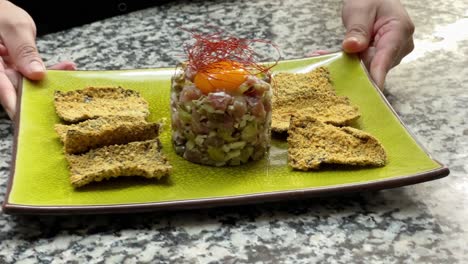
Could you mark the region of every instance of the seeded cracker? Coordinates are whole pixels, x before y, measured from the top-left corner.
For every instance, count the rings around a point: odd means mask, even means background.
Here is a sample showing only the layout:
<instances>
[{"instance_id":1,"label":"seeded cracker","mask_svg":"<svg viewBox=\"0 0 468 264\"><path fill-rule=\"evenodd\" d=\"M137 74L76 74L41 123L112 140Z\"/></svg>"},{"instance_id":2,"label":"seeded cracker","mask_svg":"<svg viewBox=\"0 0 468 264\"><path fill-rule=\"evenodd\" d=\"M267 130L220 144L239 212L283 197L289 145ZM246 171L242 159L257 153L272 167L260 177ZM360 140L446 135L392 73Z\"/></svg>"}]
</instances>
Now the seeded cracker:
<instances>
[{"instance_id":1,"label":"seeded cracker","mask_svg":"<svg viewBox=\"0 0 468 264\"><path fill-rule=\"evenodd\" d=\"M155 123L149 123L141 117L115 116L110 116L87 120L77 124L69 125L58 124L54 126L64 146L65 152L71 154L75 154L82 153L94 148L117 144L123 144L136 141L142 141L157 138L159 131L159 124Z\"/></svg>"},{"instance_id":2,"label":"seeded cracker","mask_svg":"<svg viewBox=\"0 0 468 264\"><path fill-rule=\"evenodd\" d=\"M331 82L331 78L329 70L325 67L319 67L307 73L279 73L274 76L275 94L274 101L277 103L282 104L290 102L302 97L318 93L322 94L337 95Z\"/></svg>"},{"instance_id":3,"label":"seeded cracker","mask_svg":"<svg viewBox=\"0 0 468 264\"><path fill-rule=\"evenodd\" d=\"M161 146L159 141L157 139L140 142L135 142L124 145L114 145L92 150L82 155L73 155L67 154L66 158L69 164L71 176L71 184L75 187L80 187L94 181L100 181L104 179L108 179L113 177L128 176L142 176L146 178L154 178L158 179L169 174L172 169L164 155L160 152Z\"/></svg>"},{"instance_id":4,"label":"seeded cracker","mask_svg":"<svg viewBox=\"0 0 468 264\"><path fill-rule=\"evenodd\" d=\"M350 104L349 99L345 97L325 94L314 94L301 98L297 98L294 103L290 103L279 106L278 105L273 109L272 118L272 129L276 132L284 132L288 130L291 117L293 114L310 115L325 123L339 126L347 124L360 117L357 107Z\"/></svg>"},{"instance_id":5,"label":"seeded cracker","mask_svg":"<svg viewBox=\"0 0 468 264\"><path fill-rule=\"evenodd\" d=\"M292 168L305 171L319 169L320 164L338 164L364 166L384 166L386 162L386 154L384 149L378 140L367 133L350 127L344 127L340 128L331 125L325 124L310 116L300 116L292 116L290 127L288 133L288 163Z\"/></svg>"},{"instance_id":6,"label":"seeded cracker","mask_svg":"<svg viewBox=\"0 0 468 264\"><path fill-rule=\"evenodd\" d=\"M66 92L56 91L54 101L56 111L59 117L64 120L72 123L104 116L130 116L146 118L149 114L149 110L148 103L136 91L120 88L105 88L89 87L84 89Z\"/></svg>"},{"instance_id":7,"label":"seeded cracker","mask_svg":"<svg viewBox=\"0 0 468 264\"><path fill-rule=\"evenodd\" d=\"M288 128L291 115L298 113L311 115L323 122L335 125L345 125L358 118L360 115L357 107L351 104L347 97L337 95L331 81L330 73L326 67L320 67L310 72L297 74L289 73L280 73L274 76L275 92L272 103L272 130L276 132L285 132Z\"/></svg>"}]
</instances>

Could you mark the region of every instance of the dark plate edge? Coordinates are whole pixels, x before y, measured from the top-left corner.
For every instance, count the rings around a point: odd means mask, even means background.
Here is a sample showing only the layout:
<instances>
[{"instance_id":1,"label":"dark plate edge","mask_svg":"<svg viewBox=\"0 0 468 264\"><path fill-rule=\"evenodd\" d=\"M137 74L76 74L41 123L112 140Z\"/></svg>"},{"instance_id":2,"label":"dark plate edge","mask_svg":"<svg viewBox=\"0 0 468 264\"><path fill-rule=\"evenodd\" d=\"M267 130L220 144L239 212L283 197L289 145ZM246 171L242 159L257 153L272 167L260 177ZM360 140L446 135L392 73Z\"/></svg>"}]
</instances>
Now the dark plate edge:
<instances>
[{"instance_id":1,"label":"dark plate edge","mask_svg":"<svg viewBox=\"0 0 468 264\"><path fill-rule=\"evenodd\" d=\"M21 77L18 87L17 92L17 111L14 118L13 126L14 130L13 143L12 153L10 167L10 175L9 173L7 188L4 201L2 204L2 212L7 212L8 210L7 208L9 204L9 199L10 195L13 185L13 181L15 173L16 167L16 159L18 143L18 137L20 121L21 111L21 104L22 98L24 81Z\"/></svg>"},{"instance_id":2,"label":"dark plate edge","mask_svg":"<svg viewBox=\"0 0 468 264\"><path fill-rule=\"evenodd\" d=\"M325 195L335 195L340 193L344 193L364 191L373 191L400 187L433 180L448 176L450 172L448 168L438 161L433 159L432 156L403 122L381 91L372 79L369 73L361 60L360 65L374 89L378 92L382 99L393 114L421 149L430 157L442 167L433 170L417 174L383 180L318 188L289 191L284 191L214 198L208 198L188 200L179 200L167 202L148 203L126 204L95 206L34 206L13 204L8 201L12 188L15 171L15 169L21 108L19 106L14 122L14 138L12 155L11 170L5 200L2 205L2 211L6 214L42 214L46 215L85 214L102 214L143 212L161 210L193 209L256 203L277 201L285 199L294 199L314 197ZM17 104L20 106L23 87L23 81L22 79L18 89ZM327 54L323 56L329 56L332 54Z\"/></svg>"},{"instance_id":3,"label":"dark plate edge","mask_svg":"<svg viewBox=\"0 0 468 264\"><path fill-rule=\"evenodd\" d=\"M127 204L96 206L29 206L5 203L3 207L4 213L9 214L31 214L54 215L87 214L95 214L130 213L154 211L209 208L223 206L231 206L244 204L248 204L305 198L336 195L346 193L369 191L374 191L400 187L433 180L445 177L449 174L449 169L441 164L442 167L437 169L418 174L384 180L379 180L368 182L319 188L263 193L255 194L214 198L210 198L152 203Z\"/></svg>"}]
</instances>

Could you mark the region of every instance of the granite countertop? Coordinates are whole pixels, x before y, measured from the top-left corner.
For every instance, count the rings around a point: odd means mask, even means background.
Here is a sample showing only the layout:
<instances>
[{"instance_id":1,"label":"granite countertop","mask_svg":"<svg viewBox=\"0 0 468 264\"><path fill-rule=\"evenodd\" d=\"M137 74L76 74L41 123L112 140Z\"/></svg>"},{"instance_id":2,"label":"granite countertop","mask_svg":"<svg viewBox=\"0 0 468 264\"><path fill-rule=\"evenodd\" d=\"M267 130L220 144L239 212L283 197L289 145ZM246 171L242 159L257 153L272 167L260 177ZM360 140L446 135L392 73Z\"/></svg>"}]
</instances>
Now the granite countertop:
<instances>
[{"instance_id":1,"label":"granite countertop","mask_svg":"<svg viewBox=\"0 0 468 264\"><path fill-rule=\"evenodd\" d=\"M468 263L468 164L468 12L468 2L460 0L440 1L405 0L405 4L416 26L415 51L388 75L385 95L402 119L432 155L450 168L451 176L438 180L395 189L305 200L202 210L119 215L83 216L11 216L0 213L0 263L62 263L67 260L76 263L282 263ZM116 69L172 67L177 61L185 35L178 30L176 26L203 27L206 21L241 36L270 39L279 45L285 59L302 57L308 52L320 49L338 49L344 32L340 19L341 0L324 1L291 0L277 1L178 1L38 38L38 47L48 65L67 59L74 60L80 69ZM11 123L2 111L0 115L0 197L4 198L10 166L12 139Z\"/></svg>"}]
</instances>

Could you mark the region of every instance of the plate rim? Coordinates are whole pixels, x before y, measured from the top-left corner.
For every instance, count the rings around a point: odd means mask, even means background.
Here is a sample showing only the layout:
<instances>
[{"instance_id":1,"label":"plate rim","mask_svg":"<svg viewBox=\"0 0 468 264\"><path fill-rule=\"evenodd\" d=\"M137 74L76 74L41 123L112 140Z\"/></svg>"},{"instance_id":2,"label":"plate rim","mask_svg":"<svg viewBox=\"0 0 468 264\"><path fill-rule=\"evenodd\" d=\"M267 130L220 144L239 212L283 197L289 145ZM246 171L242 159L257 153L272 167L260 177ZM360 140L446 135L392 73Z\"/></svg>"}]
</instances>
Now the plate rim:
<instances>
[{"instance_id":1,"label":"plate rim","mask_svg":"<svg viewBox=\"0 0 468 264\"><path fill-rule=\"evenodd\" d=\"M353 193L365 191L375 191L395 188L412 185L442 178L449 174L449 169L438 161L434 160L442 167L421 173L381 180L368 181L349 184L344 184L315 188L310 188L240 195L208 198L179 200L159 202L137 203L106 205L62 206L38 206L14 204L6 202L2 205L3 212L7 214L26 215L32 214L37 215L61 215L84 214L112 214L135 213L155 211L164 211L209 208L225 206L234 206L278 201L306 199L309 198L331 196L346 193Z\"/></svg>"},{"instance_id":2,"label":"plate rim","mask_svg":"<svg viewBox=\"0 0 468 264\"><path fill-rule=\"evenodd\" d=\"M414 174L385 179L341 184L319 187L312 187L299 189L226 196L205 198L189 199L157 202L102 205L87 205L61 206L27 205L10 203L9 201L15 175L20 125L22 95L23 91L24 78L20 80L17 97L18 112L15 116L13 125L14 129L13 146L7 188L2 206L2 213L16 215L61 215L84 214L103 214L143 212L167 210L181 210L230 206L278 201L282 200L303 199L321 196L330 196L342 193L350 193L362 191L375 191L401 187L443 178L450 174L449 168L434 158L403 121L391 105L383 93L372 79L363 62L359 61L361 66L372 86L392 113L426 155L441 167ZM285 62L332 56L345 52L340 51L313 57L285 60ZM155 68L112 70L109 71L155 70L172 69L165 67ZM100 70L80 70L84 72L103 72Z\"/></svg>"}]
</instances>

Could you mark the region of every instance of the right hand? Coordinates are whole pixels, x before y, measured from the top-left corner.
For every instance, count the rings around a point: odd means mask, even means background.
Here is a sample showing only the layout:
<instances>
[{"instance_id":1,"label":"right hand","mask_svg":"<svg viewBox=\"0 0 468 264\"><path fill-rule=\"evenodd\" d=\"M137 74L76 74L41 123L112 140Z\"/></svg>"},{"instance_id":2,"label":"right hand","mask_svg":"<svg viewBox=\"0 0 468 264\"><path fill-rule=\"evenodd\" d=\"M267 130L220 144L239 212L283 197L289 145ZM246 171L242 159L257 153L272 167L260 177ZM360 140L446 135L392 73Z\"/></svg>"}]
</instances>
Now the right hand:
<instances>
[{"instance_id":1,"label":"right hand","mask_svg":"<svg viewBox=\"0 0 468 264\"><path fill-rule=\"evenodd\" d=\"M35 23L28 13L6 0L0 0L0 102L11 119L15 116L16 110L16 91L20 82L21 77L23 76L31 80L40 80L44 78L46 74L46 68L39 54L35 43L36 31ZM65 61L52 66L51 69L64 70L75 70L76 66L73 62Z\"/></svg>"},{"instance_id":2,"label":"right hand","mask_svg":"<svg viewBox=\"0 0 468 264\"><path fill-rule=\"evenodd\" d=\"M359 53L372 78L380 89L383 89L386 76L389 70L400 63L401 60L414 49L413 32L414 34L414 25L400 0L344 0L342 12L342 19L347 31L342 44L343 50L349 53Z\"/></svg>"}]
</instances>

